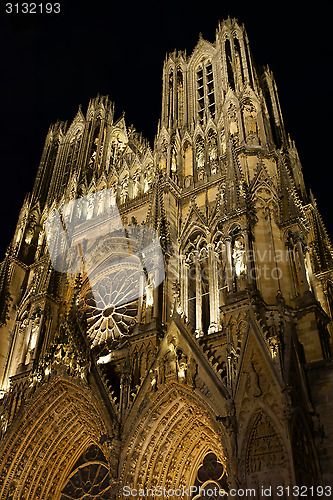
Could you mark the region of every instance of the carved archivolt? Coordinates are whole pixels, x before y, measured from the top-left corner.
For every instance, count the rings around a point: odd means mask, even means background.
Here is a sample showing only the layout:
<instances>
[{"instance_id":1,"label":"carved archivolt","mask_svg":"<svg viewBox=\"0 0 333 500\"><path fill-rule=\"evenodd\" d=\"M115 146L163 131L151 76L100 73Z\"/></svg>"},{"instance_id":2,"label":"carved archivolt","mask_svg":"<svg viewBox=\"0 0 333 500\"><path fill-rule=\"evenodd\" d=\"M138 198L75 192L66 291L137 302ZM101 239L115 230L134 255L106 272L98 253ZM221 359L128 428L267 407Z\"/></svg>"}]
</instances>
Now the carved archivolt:
<instances>
[{"instance_id":1,"label":"carved archivolt","mask_svg":"<svg viewBox=\"0 0 333 500\"><path fill-rule=\"evenodd\" d=\"M69 472L83 451L93 442L98 443L101 434L106 434L107 430L104 425L94 397L85 389L65 380L59 380L37 392L34 397L24 407L3 441L0 457L0 497L15 500L32 500L53 499L57 498Z\"/></svg>"},{"instance_id":2,"label":"carved archivolt","mask_svg":"<svg viewBox=\"0 0 333 500\"><path fill-rule=\"evenodd\" d=\"M188 487L194 484L196 473L205 455L210 452L215 453L221 463L226 467L226 458L219 434L218 427L206 409L198 403L191 393L180 386L176 383L172 383L154 398L152 405L143 406L142 418L137 426L125 434L123 445L124 454L121 460L121 485L139 488L153 488L157 486L168 488Z\"/></svg>"}]
</instances>

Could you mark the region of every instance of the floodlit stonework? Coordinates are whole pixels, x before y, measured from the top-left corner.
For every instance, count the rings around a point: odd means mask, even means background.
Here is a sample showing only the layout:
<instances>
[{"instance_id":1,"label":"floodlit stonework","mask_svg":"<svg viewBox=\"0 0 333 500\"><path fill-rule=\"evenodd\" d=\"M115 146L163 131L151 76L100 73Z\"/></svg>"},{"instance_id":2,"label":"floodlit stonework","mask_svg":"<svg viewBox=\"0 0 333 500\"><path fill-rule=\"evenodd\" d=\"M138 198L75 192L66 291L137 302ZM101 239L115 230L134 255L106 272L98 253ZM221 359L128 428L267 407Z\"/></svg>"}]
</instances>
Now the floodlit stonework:
<instances>
[{"instance_id":1,"label":"floodlit stonework","mask_svg":"<svg viewBox=\"0 0 333 500\"><path fill-rule=\"evenodd\" d=\"M162 112L153 146L122 117L114 118L114 106L107 96L92 98L85 113L80 107L72 123L56 122L48 131L33 191L25 197L13 239L0 266L0 497L9 500L45 500L135 498L141 487L151 499L158 488L184 493L183 498L203 499L208 489L273 488L292 486L333 486L333 365L332 360L333 250L312 193L305 187L296 146L285 130L275 80L269 68L255 67L245 29L235 20L229 18L219 24L214 44L201 38L190 56L180 50L167 55L163 69ZM62 254L61 225L52 242L71 273L53 265L47 244L46 219L58 209L66 238L66 226L62 215L74 225L79 243L68 240L68 250ZM149 227L157 232L163 256L163 271L152 254L148 272L136 248L139 230ZM119 234L102 231L103 213L111 206L117 206L125 238L119 244ZM76 258L84 263L75 271L71 266ZM137 295L130 292L137 285Z\"/></svg>"}]
</instances>

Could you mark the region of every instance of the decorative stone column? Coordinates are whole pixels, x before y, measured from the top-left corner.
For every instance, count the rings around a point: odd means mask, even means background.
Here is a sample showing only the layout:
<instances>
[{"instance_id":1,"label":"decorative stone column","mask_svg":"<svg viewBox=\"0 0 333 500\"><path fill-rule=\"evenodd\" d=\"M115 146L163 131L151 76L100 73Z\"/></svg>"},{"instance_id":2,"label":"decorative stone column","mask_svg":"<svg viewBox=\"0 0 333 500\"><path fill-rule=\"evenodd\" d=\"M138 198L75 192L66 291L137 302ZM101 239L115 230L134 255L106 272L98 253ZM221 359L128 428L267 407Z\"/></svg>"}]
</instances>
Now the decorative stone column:
<instances>
[{"instance_id":1,"label":"decorative stone column","mask_svg":"<svg viewBox=\"0 0 333 500\"><path fill-rule=\"evenodd\" d=\"M120 415L122 415L127 407L129 403L130 388L131 380L131 376L127 368L121 375L120 386L120 398L119 402L120 408L119 407L120 413Z\"/></svg>"},{"instance_id":2,"label":"decorative stone column","mask_svg":"<svg viewBox=\"0 0 333 500\"><path fill-rule=\"evenodd\" d=\"M138 310L138 321L140 324L142 317L142 312L144 291L145 277L144 273L143 272L140 274L139 283L139 291Z\"/></svg>"},{"instance_id":3,"label":"decorative stone column","mask_svg":"<svg viewBox=\"0 0 333 500\"><path fill-rule=\"evenodd\" d=\"M32 325L32 317L30 314L29 319L29 321L27 329L25 333L24 341L22 349L22 351L19 364L25 364L25 361L27 356L30 339L31 335Z\"/></svg>"},{"instance_id":4,"label":"decorative stone column","mask_svg":"<svg viewBox=\"0 0 333 500\"><path fill-rule=\"evenodd\" d=\"M203 335L202 326L202 284L201 267L200 263L198 259L198 253L196 253L195 257L196 279L196 328L195 332L197 337L199 337Z\"/></svg>"},{"instance_id":5,"label":"decorative stone column","mask_svg":"<svg viewBox=\"0 0 333 500\"><path fill-rule=\"evenodd\" d=\"M233 291L233 284L232 267L232 263L231 244L231 240L230 236L225 238L226 256L226 280L229 293Z\"/></svg>"},{"instance_id":6,"label":"decorative stone column","mask_svg":"<svg viewBox=\"0 0 333 500\"><path fill-rule=\"evenodd\" d=\"M252 263L253 261L251 257L251 251L249 239L249 235L248 230L244 230L242 233L244 240L245 246L246 266L247 280L248 284L252 285L254 280L253 279L253 265Z\"/></svg>"},{"instance_id":7,"label":"decorative stone column","mask_svg":"<svg viewBox=\"0 0 333 500\"><path fill-rule=\"evenodd\" d=\"M153 302L154 300L153 309L153 317L157 319L159 312L159 299L158 301L159 293L159 274L160 270L157 266L154 271L154 276L152 284L153 288L154 286L153 293Z\"/></svg>"},{"instance_id":8,"label":"decorative stone column","mask_svg":"<svg viewBox=\"0 0 333 500\"><path fill-rule=\"evenodd\" d=\"M219 330L219 295L218 286L217 263L217 259L216 255L214 251L214 245L210 243L207 245L208 253L209 279L209 292L210 314L210 320L209 333L213 333Z\"/></svg>"},{"instance_id":9,"label":"decorative stone column","mask_svg":"<svg viewBox=\"0 0 333 500\"><path fill-rule=\"evenodd\" d=\"M313 281L313 275L311 262L309 249L308 246L305 250L305 256L306 268L306 272L308 284L310 289L312 289Z\"/></svg>"},{"instance_id":10,"label":"decorative stone column","mask_svg":"<svg viewBox=\"0 0 333 500\"><path fill-rule=\"evenodd\" d=\"M188 318L188 278L189 266L186 262L186 258L184 255L180 255L180 273L181 281L180 279L181 291L181 308L185 318Z\"/></svg>"}]
</instances>

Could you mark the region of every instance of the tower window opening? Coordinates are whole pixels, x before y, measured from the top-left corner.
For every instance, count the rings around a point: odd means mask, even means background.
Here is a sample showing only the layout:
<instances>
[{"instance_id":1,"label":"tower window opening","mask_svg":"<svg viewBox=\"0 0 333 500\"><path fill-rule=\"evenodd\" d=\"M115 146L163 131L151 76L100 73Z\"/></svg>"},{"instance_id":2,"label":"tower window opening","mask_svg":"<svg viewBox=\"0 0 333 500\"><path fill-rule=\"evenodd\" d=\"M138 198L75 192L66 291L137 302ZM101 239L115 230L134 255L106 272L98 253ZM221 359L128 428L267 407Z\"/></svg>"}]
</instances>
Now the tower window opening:
<instances>
[{"instance_id":1,"label":"tower window opening","mask_svg":"<svg viewBox=\"0 0 333 500\"><path fill-rule=\"evenodd\" d=\"M69 179L71 168L73 156L75 141L74 139L70 144L69 147L67 156L64 168L64 171L61 186L62 190L66 188Z\"/></svg>"},{"instance_id":2,"label":"tower window opening","mask_svg":"<svg viewBox=\"0 0 333 500\"><path fill-rule=\"evenodd\" d=\"M246 60L248 69L248 73L250 82L250 84L254 89L254 85L252 72L251 55L250 57L249 47L246 47L245 53L246 55Z\"/></svg>"},{"instance_id":3,"label":"tower window opening","mask_svg":"<svg viewBox=\"0 0 333 500\"><path fill-rule=\"evenodd\" d=\"M177 105L178 121L181 122L183 118L184 105L183 80L183 75L181 70L179 69L177 72Z\"/></svg>"},{"instance_id":4,"label":"tower window opening","mask_svg":"<svg viewBox=\"0 0 333 500\"><path fill-rule=\"evenodd\" d=\"M244 77L243 66L242 61L240 44L238 39L236 37L234 40L235 51L236 61L236 65L237 76L241 81L238 83L244 83Z\"/></svg>"},{"instance_id":5,"label":"tower window opening","mask_svg":"<svg viewBox=\"0 0 333 500\"><path fill-rule=\"evenodd\" d=\"M172 120L173 114L173 73L172 71L169 75L169 81L168 86L169 84L168 102L168 106L169 114L168 119L171 120Z\"/></svg>"},{"instance_id":6,"label":"tower window opening","mask_svg":"<svg viewBox=\"0 0 333 500\"><path fill-rule=\"evenodd\" d=\"M200 67L197 71L197 92L198 112L200 123L203 123L204 115L206 109L210 114L213 118L215 115L215 101L214 88L213 71L212 64L210 61L204 68Z\"/></svg>"},{"instance_id":7,"label":"tower window opening","mask_svg":"<svg viewBox=\"0 0 333 500\"><path fill-rule=\"evenodd\" d=\"M204 89L203 70L201 69L197 71L197 92L198 98L197 96L198 106L198 111L200 123L203 123L204 111L205 106L204 103Z\"/></svg>"},{"instance_id":8,"label":"tower window opening","mask_svg":"<svg viewBox=\"0 0 333 500\"><path fill-rule=\"evenodd\" d=\"M226 62L227 66L227 71L228 81L230 86L232 90L235 90L235 84L233 71L232 66L232 60L231 47L229 39L227 39L225 45Z\"/></svg>"},{"instance_id":9,"label":"tower window opening","mask_svg":"<svg viewBox=\"0 0 333 500\"><path fill-rule=\"evenodd\" d=\"M213 72L212 63L210 63L206 65L206 81L207 101L208 109L212 117L216 116L215 115L215 104L214 85Z\"/></svg>"}]
</instances>

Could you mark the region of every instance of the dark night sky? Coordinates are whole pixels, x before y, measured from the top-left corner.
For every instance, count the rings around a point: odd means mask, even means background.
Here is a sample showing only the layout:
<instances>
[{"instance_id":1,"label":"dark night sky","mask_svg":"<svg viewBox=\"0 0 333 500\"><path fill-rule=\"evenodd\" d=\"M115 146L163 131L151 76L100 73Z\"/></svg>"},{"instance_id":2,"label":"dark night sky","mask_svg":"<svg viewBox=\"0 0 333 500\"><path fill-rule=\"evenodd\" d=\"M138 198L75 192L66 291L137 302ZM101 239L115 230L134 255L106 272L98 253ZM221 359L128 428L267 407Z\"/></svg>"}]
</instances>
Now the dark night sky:
<instances>
[{"instance_id":1,"label":"dark night sky","mask_svg":"<svg viewBox=\"0 0 333 500\"><path fill-rule=\"evenodd\" d=\"M12 237L25 193L32 189L49 124L58 119L72 121L80 104L86 109L90 98L99 94L108 94L115 104L117 118L124 110L127 123L132 124L152 142L157 128L161 105L161 80L163 63L167 50L184 49L191 54L201 31L205 39L214 42L218 21L230 15L245 24L254 58L258 64L268 64L275 74L286 127L298 147L307 187L313 190L329 232L333 235L333 225L330 206L331 190L331 161L328 154L331 141L332 87L332 47L329 14L323 3L299 3L298 11L291 2L248 2L243 5L239 2L161 3L93 1L88 4L74 0L61 0L61 14L27 15L4 15L5 1L1 6L0 27L2 77L0 81L2 102L1 162L3 193L0 197L1 229L0 260Z\"/></svg>"}]
</instances>

